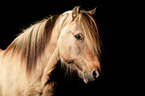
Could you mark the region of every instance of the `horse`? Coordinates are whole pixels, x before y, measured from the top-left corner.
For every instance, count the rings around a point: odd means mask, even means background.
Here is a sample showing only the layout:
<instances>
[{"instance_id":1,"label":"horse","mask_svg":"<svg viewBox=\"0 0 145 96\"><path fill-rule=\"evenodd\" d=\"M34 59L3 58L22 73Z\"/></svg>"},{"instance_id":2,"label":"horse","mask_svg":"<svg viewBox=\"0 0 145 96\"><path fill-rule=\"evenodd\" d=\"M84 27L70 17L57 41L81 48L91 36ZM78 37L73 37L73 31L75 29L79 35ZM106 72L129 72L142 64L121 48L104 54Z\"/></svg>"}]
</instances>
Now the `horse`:
<instances>
[{"instance_id":1,"label":"horse","mask_svg":"<svg viewBox=\"0 0 145 96\"><path fill-rule=\"evenodd\" d=\"M65 12L59 15L55 15L48 18L43 19L43 20L32 25L17 36L11 44L4 50L0 50L0 96L51 96L54 94L56 79L58 78L50 78L55 76L55 70L59 63L62 67L66 67L77 72L78 77L86 83L93 81L98 78L102 68L100 63L101 47L102 45L97 26L93 17L92 16L95 12L96 8L90 11L81 10L79 5L70 10Z\"/></svg>"}]
</instances>

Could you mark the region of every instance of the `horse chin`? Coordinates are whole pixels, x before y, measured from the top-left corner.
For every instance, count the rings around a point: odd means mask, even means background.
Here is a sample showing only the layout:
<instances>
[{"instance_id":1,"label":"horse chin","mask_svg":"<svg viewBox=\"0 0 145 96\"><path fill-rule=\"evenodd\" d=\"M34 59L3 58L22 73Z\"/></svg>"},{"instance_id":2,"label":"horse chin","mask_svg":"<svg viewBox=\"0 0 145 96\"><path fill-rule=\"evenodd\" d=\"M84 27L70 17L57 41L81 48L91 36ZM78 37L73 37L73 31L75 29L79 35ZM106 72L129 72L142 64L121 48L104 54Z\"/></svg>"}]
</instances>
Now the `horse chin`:
<instances>
[{"instance_id":1,"label":"horse chin","mask_svg":"<svg viewBox=\"0 0 145 96\"><path fill-rule=\"evenodd\" d=\"M91 82L95 80L92 75L85 71L84 72L84 81L87 85L90 81Z\"/></svg>"},{"instance_id":2,"label":"horse chin","mask_svg":"<svg viewBox=\"0 0 145 96\"><path fill-rule=\"evenodd\" d=\"M88 84L90 82L94 81L96 79L92 79L84 78L84 83Z\"/></svg>"}]
</instances>

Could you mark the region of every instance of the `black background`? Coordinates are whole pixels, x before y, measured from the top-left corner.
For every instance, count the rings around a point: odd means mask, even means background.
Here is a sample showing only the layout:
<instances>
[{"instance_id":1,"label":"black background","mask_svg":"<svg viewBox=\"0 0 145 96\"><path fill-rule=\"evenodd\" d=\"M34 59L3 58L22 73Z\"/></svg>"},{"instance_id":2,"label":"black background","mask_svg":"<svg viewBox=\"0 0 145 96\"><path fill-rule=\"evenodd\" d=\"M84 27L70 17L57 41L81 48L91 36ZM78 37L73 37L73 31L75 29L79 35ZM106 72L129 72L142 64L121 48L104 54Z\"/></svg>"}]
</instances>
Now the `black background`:
<instances>
[{"instance_id":1,"label":"black background","mask_svg":"<svg viewBox=\"0 0 145 96\"><path fill-rule=\"evenodd\" d=\"M105 69L105 63L108 63L105 60L107 45L107 34L104 29L105 17L104 10L104 0L69 0L65 1L57 0L51 0L43 1L44 0L37 1L39 0L31 1L21 1L21 0L16 2L8 1L3 1L5 2L1 3L0 12L0 27L0 48L4 50L17 36L17 35L23 31L20 30L25 29L30 26L30 25L47 17L50 15L60 14L66 11L71 10L76 6L81 6L81 8L87 10L91 10L97 7L96 13L95 13L93 17L94 17L98 26L99 31L102 41L103 45L102 61L101 59L102 64L104 67ZM56 96L97 96L104 95L105 93L105 87L104 76L101 78L87 85L82 82L81 80L77 80L73 78L75 80L70 80L67 78L63 77L63 72L61 72L62 78L61 76L59 81L58 79L58 86L56 92Z\"/></svg>"}]
</instances>

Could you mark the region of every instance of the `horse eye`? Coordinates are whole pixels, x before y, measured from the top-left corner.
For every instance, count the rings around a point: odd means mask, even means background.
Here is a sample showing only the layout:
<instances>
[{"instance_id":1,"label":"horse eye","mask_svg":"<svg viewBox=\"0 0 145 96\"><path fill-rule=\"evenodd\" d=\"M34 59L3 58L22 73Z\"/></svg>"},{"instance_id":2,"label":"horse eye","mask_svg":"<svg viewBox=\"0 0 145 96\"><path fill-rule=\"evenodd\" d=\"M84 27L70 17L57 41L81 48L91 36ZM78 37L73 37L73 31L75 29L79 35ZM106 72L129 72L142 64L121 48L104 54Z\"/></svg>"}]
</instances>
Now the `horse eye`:
<instances>
[{"instance_id":1,"label":"horse eye","mask_svg":"<svg viewBox=\"0 0 145 96\"><path fill-rule=\"evenodd\" d=\"M74 36L76 37L75 38L78 40L82 40L82 36L79 34Z\"/></svg>"}]
</instances>

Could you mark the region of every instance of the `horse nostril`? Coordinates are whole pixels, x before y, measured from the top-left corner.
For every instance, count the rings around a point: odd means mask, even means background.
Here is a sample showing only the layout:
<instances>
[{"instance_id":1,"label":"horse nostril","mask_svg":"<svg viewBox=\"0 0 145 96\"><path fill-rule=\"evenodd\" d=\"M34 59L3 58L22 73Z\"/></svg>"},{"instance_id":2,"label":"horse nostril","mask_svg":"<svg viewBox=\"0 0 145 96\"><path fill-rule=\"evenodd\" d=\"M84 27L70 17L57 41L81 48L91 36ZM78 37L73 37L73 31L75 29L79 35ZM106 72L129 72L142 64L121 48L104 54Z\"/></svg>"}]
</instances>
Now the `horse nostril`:
<instances>
[{"instance_id":1,"label":"horse nostril","mask_svg":"<svg viewBox=\"0 0 145 96\"><path fill-rule=\"evenodd\" d=\"M95 69L92 73L92 75L94 78L98 78L99 76L99 72L96 70Z\"/></svg>"}]
</instances>

